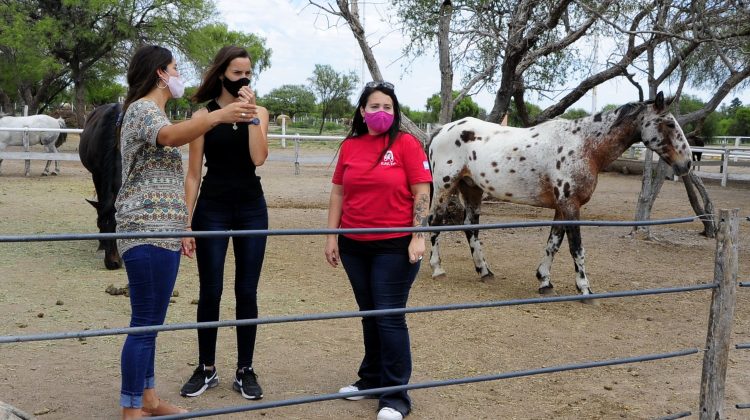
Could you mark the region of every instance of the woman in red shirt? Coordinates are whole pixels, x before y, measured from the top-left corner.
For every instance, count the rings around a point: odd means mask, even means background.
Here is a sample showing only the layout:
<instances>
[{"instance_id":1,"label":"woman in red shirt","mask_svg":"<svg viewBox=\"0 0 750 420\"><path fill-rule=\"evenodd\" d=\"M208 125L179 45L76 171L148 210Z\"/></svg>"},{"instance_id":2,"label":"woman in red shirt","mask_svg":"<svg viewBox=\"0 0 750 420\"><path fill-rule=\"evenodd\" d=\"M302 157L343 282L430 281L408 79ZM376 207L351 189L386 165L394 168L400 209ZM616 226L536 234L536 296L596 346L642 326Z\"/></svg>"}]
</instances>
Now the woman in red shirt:
<instances>
[{"instance_id":1,"label":"woman in red shirt","mask_svg":"<svg viewBox=\"0 0 750 420\"><path fill-rule=\"evenodd\" d=\"M386 82L370 82L365 86L354 115L351 131L342 144L333 178L328 215L328 228L375 228L427 226L429 203L430 168L421 143L412 135L400 131L400 109L393 85ZM413 282L418 272L425 249L425 233L388 233L328 235L325 251L327 261L335 268L341 260L347 274L360 310L404 308ZM354 392L367 389L408 384L412 367L409 337L405 314L374 317L366 317L362 319L365 354L358 373L359 379L354 384L341 388L339 392ZM411 411L411 402L406 390L379 395L378 420L400 420ZM357 400L365 397L355 396L346 399Z\"/></svg>"}]
</instances>

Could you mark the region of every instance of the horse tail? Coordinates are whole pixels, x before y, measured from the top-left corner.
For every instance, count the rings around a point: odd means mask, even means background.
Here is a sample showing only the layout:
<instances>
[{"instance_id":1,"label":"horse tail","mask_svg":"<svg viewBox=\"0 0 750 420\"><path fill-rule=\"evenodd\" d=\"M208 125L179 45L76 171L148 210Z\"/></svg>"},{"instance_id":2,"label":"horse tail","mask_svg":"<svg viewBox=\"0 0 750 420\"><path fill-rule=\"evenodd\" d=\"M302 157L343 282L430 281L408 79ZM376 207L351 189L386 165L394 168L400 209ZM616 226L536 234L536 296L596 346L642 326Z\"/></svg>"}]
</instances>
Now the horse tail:
<instances>
[{"instance_id":1,"label":"horse tail","mask_svg":"<svg viewBox=\"0 0 750 420\"><path fill-rule=\"evenodd\" d=\"M63 144L66 142L67 137L67 133L63 132L60 132L55 143L55 147L58 148ZM60 128L63 129L67 128L64 119L60 118L57 119Z\"/></svg>"}]
</instances>

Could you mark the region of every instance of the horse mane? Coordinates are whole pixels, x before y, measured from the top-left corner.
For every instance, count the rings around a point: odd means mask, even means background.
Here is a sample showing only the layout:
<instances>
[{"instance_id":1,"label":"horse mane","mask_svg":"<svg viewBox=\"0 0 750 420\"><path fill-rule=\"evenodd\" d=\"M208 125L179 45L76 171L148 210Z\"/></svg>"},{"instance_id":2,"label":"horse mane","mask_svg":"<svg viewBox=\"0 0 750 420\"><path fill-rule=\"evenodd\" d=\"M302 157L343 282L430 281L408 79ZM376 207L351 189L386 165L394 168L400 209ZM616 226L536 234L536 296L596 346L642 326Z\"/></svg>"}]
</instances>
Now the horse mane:
<instances>
[{"instance_id":1,"label":"horse mane","mask_svg":"<svg viewBox=\"0 0 750 420\"><path fill-rule=\"evenodd\" d=\"M621 106L614 110L617 116L615 120L612 125L613 128L632 118L640 113L649 103L653 103L655 101L651 100L652 101L638 102L633 102L625 104Z\"/></svg>"}]
</instances>

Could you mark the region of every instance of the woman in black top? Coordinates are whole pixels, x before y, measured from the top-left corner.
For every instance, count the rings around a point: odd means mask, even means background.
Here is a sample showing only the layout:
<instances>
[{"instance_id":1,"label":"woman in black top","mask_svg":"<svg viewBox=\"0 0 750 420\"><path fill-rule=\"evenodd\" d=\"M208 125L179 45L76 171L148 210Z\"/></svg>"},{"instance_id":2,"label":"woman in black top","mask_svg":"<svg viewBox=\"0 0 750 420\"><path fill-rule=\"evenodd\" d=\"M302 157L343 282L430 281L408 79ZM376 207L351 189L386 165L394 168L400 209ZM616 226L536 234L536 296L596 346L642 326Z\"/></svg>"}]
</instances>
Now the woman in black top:
<instances>
[{"instance_id":1,"label":"woman in black top","mask_svg":"<svg viewBox=\"0 0 750 420\"><path fill-rule=\"evenodd\" d=\"M193 98L197 102L209 101L206 108L195 112L196 116L216 111L238 100L254 106L250 123L220 124L190 144L188 170L185 183L186 200L188 209L188 228L199 231L255 230L268 228L268 213L259 177L254 170L264 163L268 155L267 133L269 117L266 109L256 105L255 96L249 85L253 67L246 49L228 45L219 51ZM229 238L183 238L183 253L188 256L197 255L200 287L197 321L204 322L219 320L220 301L223 288L223 273ZM234 237L236 319L249 319L258 317L257 289L266 246L266 236L251 237ZM191 377L182 388L181 396L194 397L219 384L215 361L217 328L198 329L199 364ZM244 398L253 400L262 398L263 394L252 366L257 326L237 327L237 366L233 386ZM204 158L207 171L201 184L201 177Z\"/></svg>"}]
</instances>

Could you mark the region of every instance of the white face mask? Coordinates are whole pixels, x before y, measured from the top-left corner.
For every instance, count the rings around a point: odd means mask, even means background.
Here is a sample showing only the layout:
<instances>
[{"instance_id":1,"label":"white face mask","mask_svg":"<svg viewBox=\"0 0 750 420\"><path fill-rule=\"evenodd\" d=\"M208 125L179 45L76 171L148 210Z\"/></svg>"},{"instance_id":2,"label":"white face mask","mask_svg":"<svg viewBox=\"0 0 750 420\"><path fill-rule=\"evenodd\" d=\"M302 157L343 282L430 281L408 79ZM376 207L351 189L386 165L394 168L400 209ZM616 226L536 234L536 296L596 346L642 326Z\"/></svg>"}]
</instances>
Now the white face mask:
<instances>
[{"instance_id":1,"label":"white face mask","mask_svg":"<svg viewBox=\"0 0 750 420\"><path fill-rule=\"evenodd\" d=\"M178 76L174 76L168 75L168 78L165 83L169 89L172 96L175 99L181 98L183 96L185 88L183 80Z\"/></svg>"}]
</instances>

